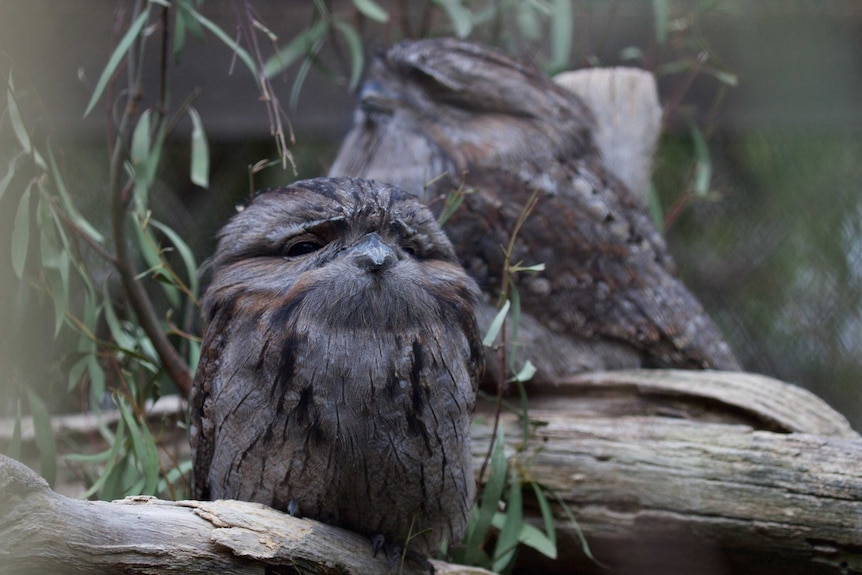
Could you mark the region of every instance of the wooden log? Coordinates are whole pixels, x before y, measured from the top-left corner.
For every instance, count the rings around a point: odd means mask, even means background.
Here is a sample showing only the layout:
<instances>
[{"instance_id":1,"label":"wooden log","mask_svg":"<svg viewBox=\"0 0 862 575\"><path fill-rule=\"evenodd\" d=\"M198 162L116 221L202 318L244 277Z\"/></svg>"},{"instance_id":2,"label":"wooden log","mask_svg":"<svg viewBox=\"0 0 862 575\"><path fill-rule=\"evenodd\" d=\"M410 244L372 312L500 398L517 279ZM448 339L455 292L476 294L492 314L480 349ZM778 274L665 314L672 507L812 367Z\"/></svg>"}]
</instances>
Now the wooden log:
<instances>
[{"instance_id":1,"label":"wooden log","mask_svg":"<svg viewBox=\"0 0 862 575\"><path fill-rule=\"evenodd\" d=\"M116 573L130 574L180 573L189 575L218 573L232 575L276 573L333 574L389 574L390 569L382 553L374 558L370 540L357 534L310 520L295 518L259 504L235 501L165 501L149 497L132 497L113 502L91 502L67 498L50 490L47 483L17 461L0 455L0 571L5 574L55 573L74 574ZM454 575L488 575L487 571L434 561L435 572ZM409 563L404 563L403 574L426 573Z\"/></svg>"},{"instance_id":2,"label":"wooden log","mask_svg":"<svg viewBox=\"0 0 862 575\"><path fill-rule=\"evenodd\" d=\"M610 567L610 573L763 574L862 573L862 439L852 430L846 420L813 395L797 387L753 374L665 371L634 371L583 375L561 382L557 388L535 390L529 411L533 434L513 459L530 476L560 496L572 510L597 559ZM549 573L609 573L582 555L573 524L561 518L558 524L560 558L551 564L534 555L526 556L530 568ZM519 441L520 424L514 415L504 415L503 422L512 446ZM485 426L475 426L476 447L486 445L491 433Z\"/></svg>"},{"instance_id":3,"label":"wooden log","mask_svg":"<svg viewBox=\"0 0 862 575\"><path fill-rule=\"evenodd\" d=\"M844 419L813 395L795 386L751 374L678 371L632 371L585 374L531 390L529 436L524 442L517 414L502 415L511 462L527 477L536 480L560 497L573 513L596 558L608 568L599 567L582 553L574 526L556 504L559 559L551 561L522 550L516 573L761 574L819 574L862 573L862 440ZM367 539L320 523L292 518L258 505L238 502L166 502L145 497L110 503L78 501L59 496L19 463L0 458L0 566L7 572L122 573L183 572L262 573L266 567L295 565L307 573L381 573L388 570L384 560L372 558ZM481 404L474 419L474 452L477 469L489 446L494 406ZM435 563L438 572L478 573L443 564Z\"/></svg>"}]
</instances>

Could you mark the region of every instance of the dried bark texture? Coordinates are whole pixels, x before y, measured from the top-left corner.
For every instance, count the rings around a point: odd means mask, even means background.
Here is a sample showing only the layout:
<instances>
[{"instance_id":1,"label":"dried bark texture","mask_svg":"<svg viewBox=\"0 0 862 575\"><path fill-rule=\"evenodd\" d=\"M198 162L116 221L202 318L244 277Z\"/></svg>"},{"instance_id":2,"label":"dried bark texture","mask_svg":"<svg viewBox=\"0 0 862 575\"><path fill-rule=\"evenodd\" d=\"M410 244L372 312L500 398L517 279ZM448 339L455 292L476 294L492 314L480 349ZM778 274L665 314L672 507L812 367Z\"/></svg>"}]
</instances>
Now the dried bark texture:
<instances>
[{"instance_id":1,"label":"dried bark texture","mask_svg":"<svg viewBox=\"0 0 862 575\"><path fill-rule=\"evenodd\" d=\"M469 429L483 355L474 312L479 290L458 263L452 247L429 210L409 194L387 185L350 178L322 178L264 192L224 227L213 262L213 280L201 302L206 324L191 408L195 498L253 501L372 536L389 555L397 558L408 541L411 557L432 555L444 543L460 542L466 527L474 495Z\"/></svg>"},{"instance_id":2,"label":"dried bark texture","mask_svg":"<svg viewBox=\"0 0 862 575\"><path fill-rule=\"evenodd\" d=\"M570 506L596 557L610 569L599 568L582 554L573 526L556 507L560 557L555 562L522 551L516 572L693 575L862 574L862 440L843 418L810 393L788 384L752 374L652 370L583 375L531 391L531 436L521 450L520 424L510 415L503 415L511 454L522 473L557 493ZM12 460L0 458L0 560L9 573L185 572L261 573L262 565L300 565L306 573L383 573L387 567L384 558L371 559L369 539L311 521L292 518L254 504L235 502L169 502L133 499L116 504L70 500L49 491L44 483ZM478 469L491 435L489 406L480 403L473 425L474 469Z\"/></svg>"},{"instance_id":3,"label":"dried bark texture","mask_svg":"<svg viewBox=\"0 0 862 575\"><path fill-rule=\"evenodd\" d=\"M655 370L582 375L560 383L559 387L537 389L531 403L530 418L538 423L530 440L516 459L529 475L560 495L571 508L596 557L614 573L731 575L746 574L837 574L862 572L862 440L842 417L815 396L795 386L751 374ZM558 513L562 555L556 563L534 556L524 556L523 572L566 573L609 573L583 556L573 526ZM509 440L518 435L518 422L510 415L505 417ZM474 426L474 445L486 443L488 432Z\"/></svg>"},{"instance_id":4,"label":"dried bark texture","mask_svg":"<svg viewBox=\"0 0 862 575\"><path fill-rule=\"evenodd\" d=\"M526 355L540 368L536 379L548 381L576 372L639 367L664 367L738 369L738 364L720 333L694 296L675 277L673 264L664 241L651 222L642 202L605 168L594 141L595 120L583 101L533 68L488 48L448 38L399 43L370 65L353 126L344 141L329 174L358 176L391 182L424 199L436 213L443 208L445 197L457 190L467 193L463 203L444 227L465 269L477 280L489 303L479 313L481 326L493 313L492 305L501 289L506 261L503 251L516 231L516 223L535 193L538 202L517 235L510 261L545 265L544 273L515 275L528 339Z\"/></svg>"},{"instance_id":5,"label":"dried bark texture","mask_svg":"<svg viewBox=\"0 0 862 575\"><path fill-rule=\"evenodd\" d=\"M7 575L42 574L121 574L125 575L179 573L190 575L219 573L227 575L302 574L338 575L353 574L385 574L391 571L382 553L374 559L369 539L344 530L310 520L294 518L259 504L235 501L200 502L196 501L169 502L147 497L133 497L113 502L90 502L66 498L51 491L44 481L23 465L0 455L0 571ZM488 575L486 571L433 561L436 572L454 575ZM408 563L403 566L406 574L425 573Z\"/></svg>"}]
</instances>

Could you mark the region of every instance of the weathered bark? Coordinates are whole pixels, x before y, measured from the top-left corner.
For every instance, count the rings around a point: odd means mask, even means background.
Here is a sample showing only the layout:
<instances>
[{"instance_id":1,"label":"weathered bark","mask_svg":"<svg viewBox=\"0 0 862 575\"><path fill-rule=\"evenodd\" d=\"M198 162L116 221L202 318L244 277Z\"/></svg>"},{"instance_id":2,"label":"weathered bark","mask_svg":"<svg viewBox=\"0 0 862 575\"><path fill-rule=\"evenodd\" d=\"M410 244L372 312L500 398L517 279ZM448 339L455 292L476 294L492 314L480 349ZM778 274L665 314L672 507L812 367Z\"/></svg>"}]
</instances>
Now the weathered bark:
<instances>
[{"instance_id":1,"label":"weathered bark","mask_svg":"<svg viewBox=\"0 0 862 575\"><path fill-rule=\"evenodd\" d=\"M530 438L523 444L517 417L507 413L502 420L515 465L555 493L570 507L598 560L612 569L604 570L583 555L573 526L556 506L560 558L553 562L522 551L519 572L569 573L800 574L862 573L862 440L841 416L805 390L761 376L718 372L632 371L580 375L552 386L530 389ZM306 573L385 573L386 561L372 558L367 539L315 522L295 519L254 504L234 502L169 502L138 498L112 503L74 501L58 495L15 462L0 459L0 562L7 572L187 572L260 573L266 565L296 565ZM482 405L474 418L474 453L477 470L491 434L491 405ZM437 563L440 573L450 567Z\"/></svg>"},{"instance_id":2,"label":"weathered bark","mask_svg":"<svg viewBox=\"0 0 862 575\"><path fill-rule=\"evenodd\" d=\"M196 501L169 502L147 497L132 497L113 502L90 502L67 498L50 490L45 482L22 464L0 455L0 563L5 574L50 573L121 573L126 574L181 573L186 575L220 573L227 574L301 573L306 574L369 574L390 572L383 553L373 558L371 541L347 531L313 521L295 518L258 504L235 501L200 502ZM434 561L435 572L448 574L481 575L485 571ZM413 565L405 563L403 573L423 573Z\"/></svg>"},{"instance_id":3,"label":"weathered bark","mask_svg":"<svg viewBox=\"0 0 862 575\"><path fill-rule=\"evenodd\" d=\"M535 422L530 440L514 459L530 476L558 494L572 510L597 559L611 567L612 573L759 574L862 573L862 439L852 430L846 420L813 395L797 387L756 375L712 372L636 371L586 374L561 382L558 387L536 390L530 404L530 419ZM564 519L558 521L561 557L552 564L530 555L530 571L540 562L545 573L608 573L582 555L574 526ZM503 416L510 440L517 436L519 425L513 415ZM476 428L477 447L487 443L488 431Z\"/></svg>"}]
</instances>

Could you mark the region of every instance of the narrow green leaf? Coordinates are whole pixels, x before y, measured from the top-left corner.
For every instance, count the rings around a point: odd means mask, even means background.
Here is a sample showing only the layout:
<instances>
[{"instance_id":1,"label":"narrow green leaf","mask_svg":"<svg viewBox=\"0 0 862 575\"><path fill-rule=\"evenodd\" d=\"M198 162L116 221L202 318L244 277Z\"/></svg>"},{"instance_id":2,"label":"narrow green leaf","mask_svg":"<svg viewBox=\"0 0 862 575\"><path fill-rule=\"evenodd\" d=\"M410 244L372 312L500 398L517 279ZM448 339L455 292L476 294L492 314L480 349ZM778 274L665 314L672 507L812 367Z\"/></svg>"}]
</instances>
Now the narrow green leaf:
<instances>
[{"instance_id":1,"label":"narrow green leaf","mask_svg":"<svg viewBox=\"0 0 862 575\"><path fill-rule=\"evenodd\" d=\"M77 360L69 370L67 391L71 391L76 388L79 383L84 372L87 368L89 364L89 356L83 356Z\"/></svg>"},{"instance_id":2,"label":"narrow green leaf","mask_svg":"<svg viewBox=\"0 0 862 575\"><path fill-rule=\"evenodd\" d=\"M572 44L574 20L574 15L572 9L572 0L554 0L550 34L550 72L555 73L567 69L569 65Z\"/></svg>"},{"instance_id":3,"label":"narrow green leaf","mask_svg":"<svg viewBox=\"0 0 862 575\"><path fill-rule=\"evenodd\" d=\"M466 544L468 564L477 564L482 544L485 539L495 514L505 486L507 466L502 428L500 428L496 437L490 465L491 472L482 492L477 517L471 526Z\"/></svg>"},{"instance_id":4,"label":"narrow green leaf","mask_svg":"<svg viewBox=\"0 0 862 575\"><path fill-rule=\"evenodd\" d=\"M625 61L644 61L644 56L643 51L638 47L634 46L630 46L620 50L619 55L619 59Z\"/></svg>"},{"instance_id":5,"label":"narrow green leaf","mask_svg":"<svg viewBox=\"0 0 862 575\"><path fill-rule=\"evenodd\" d=\"M20 400L16 400L16 413L14 421L12 437L9 444L6 448L5 454L13 459L20 460L21 448L21 411Z\"/></svg>"},{"instance_id":6,"label":"narrow green leaf","mask_svg":"<svg viewBox=\"0 0 862 575\"><path fill-rule=\"evenodd\" d=\"M360 36L352 26L337 19L333 21L333 25L342 32L349 49L351 57L351 76L349 82L349 90L354 90L358 85L361 74L364 64L364 55Z\"/></svg>"},{"instance_id":7,"label":"narrow green leaf","mask_svg":"<svg viewBox=\"0 0 862 575\"><path fill-rule=\"evenodd\" d=\"M443 8L453 25L456 37L463 38L469 35L473 28L473 24L471 14L469 10L463 6L461 0L435 0L435 2Z\"/></svg>"},{"instance_id":8,"label":"narrow green leaf","mask_svg":"<svg viewBox=\"0 0 862 575\"><path fill-rule=\"evenodd\" d=\"M197 341L192 340L188 342L189 347L188 360L189 367L192 373L195 373L199 362L201 350L201 344Z\"/></svg>"},{"instance_id":9,"label":"narrow green leaf","mask_svg":"<svg viewBox=\"0 0 862 575\"><path fill-rule=\"evenodd\" d=\"M105 315L105 319L112 337L117 346L123 350L134 352L135 348L135 340L122 327L116 315L107 284L107 281L103 287L103 307Z\"/></svg>"},{"instance_id":10,"label":"narrow green leaf","mask_svg":"<svg viewBox=\"0 0 862 575\"><path fill-rule=\"evenodd\" d=\"M84 310L81 319L81 321L86 331L82 330L81 336L78 341L77 351L83 354L94 354L96 351L96 342L92 339L95 337L100 311L96 304L97 297L95 289L89 284L84 294Z\"/></svg>"},{"instance_id":11,"label":"narrow green leaf","mask_svg":"<svg viewBox=\"0 0 862 575\"><path fill-rule=\"evenodd\" d=\"M328 29L328 24L326 20L320 20L312 26L296 35L292 40L266 61L263 69L264 75L268 78L273 78L282 72L296 61L300 57L310 52L312 48L323 36Z\"/></svg>"},{"instance_id":12,"label":"narrow green leaf","mask_svg":"<svg viewBox=\"0 0 862 575\"><path fill-rule=\"evenodd\" d=\"M32 151L32 145L29 134L26 129L22 120L12 86L10 75L9 82L9 86L7 89L7 108L11 124L15 135L24 152L29 155Z\"/></svg>"},{"instance_id":13,"label":"narrow green leaf","mask_svg":"<svg viewBox=\"0 0 862 575\"><path fill-rule=\"evenodd\" d=\"M483 346L488 347L492 346L498 335L511 305L509 300L506 300L492 322L483 340Z\"/></svg>"},{"instance_id":14,"label":"narrow green leaf","mask_svg":"<svg viewBox=\"0 0 862 575\"><path fill-rule=\"evenodd\" d=\"M738 85L738 75L722 70L714 69L709 72L721 82L729 86L734 87Z\"/></svg>"},{"instance_id":15,"label":"narrow green leaf","mask_svg":"<svg viewBox=\"0 0 862 575\"><path fill-rule=\"evenodd\" d=\"M372 0L353 0L353 3L358 10L366 17L377 22L384 23L389 20L389 13Z\"/></svg>"},{"instance_id":16,"label":"narrow green leaf","mask_svg":"<svg viewBox=\"0 0 862 575\"><path fill-rule=\"evenodd\" d=\"M39 245L44 277L48 285L55 310L55 326L54 337L56 338L64 322L69 298L69 275L70 257L69 253L61 244L59 240L54 215L50 206L44 195L40 194L38 198L36 214L36 222L40 237Z\"/></svg>"},{"instance_id":17,"label":"narrow green leaf","mask_svg":"<svg viewBox=\"0 0 862 575\"><path fill-rule=\"evenodd\" d=\"M191 155L190 178L193 183L207 189L209 182L209 152L207 140L201 119L198 113L194 108L190 107L189 112L193 125L191 140Z\"/></svg>"},{"instance_id":18,"label":"narrow green leaf","mask_svg":"<svg viewBox=\"0 0 862 575\"><path fill-rule=\"evenodd\" d=\"M289 106L294 110L298 103L299 94L316 56L323 42L321 37L312 45L308 52L306 57L302 62L295 76L289 99Z\"/></svg>"},{"instance_id":19,"label":"narrow green leaf","mask_svg":"<svg viewBox=\"0 0 862 575\"><path fill-rule=\"evenodd\" d=\"M189 290L197 298L199 288L199 284L196 261L193 253L191 249L181 236L168 226L156 220L149 220L151 225L166 235L181 257L185 266Z\"/></svg>"},{"instance_id":20,"label":"narrow green leaf","mask_svg":"<svg viewBox=\"0 0 862 575\"><path fill-rule=\"evenodd\" d=\"M258 81L258 72L252 56L232 38L225 33L219 26L202 15L189 5L188 11L201 25L215 35L218 39L232 50L247 67L253 75L256 81Z\"/></svg>"},{"instance_id":21,"label":"narrow green leaf","mask_svg":"<svg viewBox=\"0 0 862 575\"><path fill-rule=\"evenodd\" d=\"M126 421L132 442L135 455L141 466L144 477L144 484L134 490L138 492L132 494L155 494L160 470L156 445L145 423L138 422L127 402L122 398L117 402L122 418Z\"/></svg>"},{"instance_id":22,"label":"narrow green leaf","mask_svg":"<svg viewBox=\"0 0 862 575\"><path fill-rule=\"evenodd\" d=\"M181 54L184 47L187 27L187 22L195 20L188 18L184 10L184 6L185 2L180 1L177 4L172 43L172 55L175 63L179 63Z\"/></svg>"},{"instance_id":23,"label":"narrow green leaf","mask_svg":"<svg viewBox=\"0 0 862 575\"><path fill-rule=\"evenodd\" d=\"M541 24L534 5L528 2L518 2L516 5L516 20L519 30L524 37L530 40L540 40L542 33Z\"/></svg>"},{"instance_id":24,"label":"narrow green leaf","mask_svg":"<svg viewBox=\"0 0 862 575\"><path fill-rule=\"evenodd\" d=\"M87 490L83 496L86 499L101 491L108 479L112 474L117 462L117 456L125 440L125 421L120 417L115 435L106 459L106 465L96 482Z\"/></svg>"},{"instance_id":25,"label":"narrow green leaf","mask_svg":"<svg viewBox=\"0 0 862 575\"><path fill-rule=\"evenodd\" d=\"M160 479L157 490L158 494L166 493L169 484L174 484L183 477L188 475L192 471L193 463L191 459L187 459L168 471L163 479Z\"/></svg>"},{"instance_id":26,"label":"narrow green leaf","mask_svg":"<svg viewBox=\"0 0 862 575\"><path fill-rule=\"evenodd\" d=\"M80 214L71 198L68 189L60 172L56 161L50 147L48 149L48 158L52 179L63 204L66 213L78 228L87 235L96 243L102 243L104 239L103 235L99 232Z\"/></svg>"},{"instance_id":27,"label":"narrow green leaf","mask_svg":"<svg viewBox=\"0 0 862 575\"><path fill-rule=\"evenodd\" d=\"M25 190L19 202L14 221L11 246L13 271L18 278L22 280L29 245L30 225L30 217L31 189L33 182L31 181Z\"/></svg>"},{"instance_id":28,"label":"narrow green leaf","mask_svg":"<svg viewBox=\"0 0 862 575\"><path fill-rule=\"evenodd\" d=\"M136 218L133 226L135 230L139 248L142 255L147 263L151 267L144 273L149 273L157 279L165 279L170 277L164 270L165 265L158 252L157 243L149 230L144 230L141 223ZM180 295L178 290L169 280L159 282L166 296L173 307L178 307L180 302Z\"/></svg>"},{"instance_id":29,"label":"narrow green leaf","mask_svg":"<svg viewBox=\"0 0 862 575\"><path fill-rule=\"evenodd\" d=\"M114 50L98 81L95 89L84 113L84 117L88 116L101 96L124 56L143 29L149 18L149 5L138 17L132 24L117 46Z\"/></svg>"},{"instance_id":30,"label":"narrow green leaf","mask_svg":"<svg viewBox=\"0 0 862 575\"><path fill-rule=\"evenodd\" d=\"M530 380L536 373L537 369L530 360L527 360L521 370L514 376L514 381L521 382L526 382Z\"/></svg>"},{"instance_id":31,"label":"narrow green leaf","mask_svg":"<svg viewBox=\"0 0 862 575\"><path fill-rule=\"evenodd\" d=\"M143 468L145 482L143 487L141 488L140 493L146 495L157 495L158 489L158 483L161 471L158 455L158 448L146 422L143 422L141 427L142 435L142 452L137 454Z\"/></svg>"},{"instance_id":32,"label":"narrow green leaf","mask_svg":"<svg viewBox=\"0 0 862 575\"><path fill-rule=\"evenodd\" d=\"M132 467L131 462L131 453L124 448L108 471L104 473L105 479L99 493L100 499L107 500L113 500L122 498L127 494L127 490L123 486L128 483L124 480Z\"/></svg>"},{"instance_id":33,"label":"narrow green leaf","mask_svg":"<svg viewBox=\"0 0 862 575\"><path fill-rule=\"evenodd\" d=\"M524 524L522 495L520 482L514 469L509 475L509 490L505 515L505 521L498 537L494 555L493 572L501 573L514 559L520 535Z\"/></svg>"},{"instance_id":34,"label":"narrow green leaf","mask_svg":"<svg viewBox=\"0 0 862 575\"><path fill-rule=\"evenodd\" d=\"M68 454L63 456L64 460L77 463L100 463L107 462L111 455L111 449L107 449L103 451L95 454Z\"/></svg>"},{"instance_id":35,"label":"narrow green leaf","mask_svg":"<svg viewBox=\"0 0 862 575\"><path fill-rule=\"evenodd\" d=\"M668 28L670 17L670 9L669 0L653 0L654 21L656 37L659 45L664 45L666 41Z\"/></svg>"},{"instance_id":36,"label":"narrow green leaf","mask_svg":"<svg viewBox=\"0 0 862 575\"><path fill-rule=\"evenodd\" d=\"M663 209L660 198L654 183L650 181L646 198L647 200L647 208L651 219L657 230L662 234L664 233L664 216Z\"/></svg>"},{"instance_id":37,"label":"narrow green leaf","mask_svg":"<svg viewBox=\"0 0 862 575\"><path fill-rule=\"evenodd\" d=\"M56 482L56 463L57 455L53 431L49 414L43 402L34 392L28 389L27 393L30 410L33 420L35 441L40 454L40 473L51 486Z\"/></svg>"},{"instance_id":38,"label":"narrow green leaf","mask_svg":"<svg viewBox=\"0 0 862 575\"><path fill-rule=\"evenodd\" d=\"M106 390L105 376L104 371L99 364L95 355L89 356L88 369L90 384L90 400L95 405L100 405L104 398Z\"/></svg>"},{"instance_id":39,"label":"narrow green leaf","mask_svg":"<svg viewBox=\"0 0 862 575\"><path fill-rule=\"evenodd\" d=\"M21 153L17 154L10 160L6 173L2 179L0 179L0 198L1 200L14 176L17 162L18 158L22 155Z\"/></svg>"},{"instance_id":40,"label":"narrow green leaf","mask_svg":"<svg viewBox=\"0 0 862 575\"><path fill-rule=\"evenodd\" d=\"M531 535L529 538L525 536L522 540L525 544L530 546L552 559L556 559L557 555L555 525L554 527L555 519L553 512L541 486L536 481L531 481L530 484L535 494L543 520L545 528L545 532L541 533L542 538ZM526 526L535 529L532 525L526 524Z\"/></svg>"},{"instance_id":41,"label":"narrow green leaf","mask_svg":"<svg viewBox=\"0 0 862 575\"><path fill-rule=\"evenodd\" d=\"M705 196L709 193L712 171L712 165L708 147L700 129L693 121L688 120L689 127L694 146L695 164L695 169L693 190L696 195L701 196Z\"/></svg>"},{"instance_id":42,"label":"narrow green leaf","mask_svg":"<svg viewBox=\"0 0 862 575\"><path fill-rule=\"evenodd\" d=\"M178 16L181 15L186 28L196 39L203 39L203 28L194 16L194 10L193 3L188 0L178 0L177 5L177 12Z\"/></svg>"},{"instance_id":43,"label":"narrow green leaf","mask_svg":"<svg viewBox=\"0 0 862 575\"><path fill-rule=\"evenodd\" d=\"M132 136L130 155L131 160L137 176L144 177L143 168L149 158L151 143L151 128L150 124L151 110L147 109L141 115L137 123Z\"/></svg>"}]
</instances>

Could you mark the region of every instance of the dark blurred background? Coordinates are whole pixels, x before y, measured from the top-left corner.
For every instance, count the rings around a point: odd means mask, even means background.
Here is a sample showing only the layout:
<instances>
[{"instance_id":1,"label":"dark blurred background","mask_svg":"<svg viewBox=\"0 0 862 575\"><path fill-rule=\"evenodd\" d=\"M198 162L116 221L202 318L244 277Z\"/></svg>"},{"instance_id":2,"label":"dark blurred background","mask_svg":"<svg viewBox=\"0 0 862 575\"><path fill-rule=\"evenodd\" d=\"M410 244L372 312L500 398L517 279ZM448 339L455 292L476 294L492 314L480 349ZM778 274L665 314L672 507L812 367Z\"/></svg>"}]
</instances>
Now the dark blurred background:
<instances>
[{"instance_id":1,"label":"dark blurred background","mask_svg":"<svg viewBox=\"0 0 862 575\"><path fill-rule=\"evenodd\" d=\"M723 329L746 369L799 384L817 393L862 429L862 314L862 196L857 189L862 173L862 4L856 0L802 0L675 2L572 0L571 66L635 64L657 72L662 103L672 108L655 162L654 184L663 208L667 236L683 277ZM82 116L93 88L122 31L114 24L118 8L132 4L99 0L0 0L0 70L30 95L25 105L37 131L50 134L82 211L106 229L106 114L115 113L104 98L86 120ZM211 150L210 189L201 189L188 182L188 125L180 124L152 194L153 211L185 237L201 260L213 251L216 231L253 188L287 183L298 177L289 169L267 168L249 182L249 165L277 157L267 114L247 68L232 63L231 51L208 34L203 40L188 39L180 61L170 67L169 81L174 107L190 92L200 90L194 103L203 120ZM12 385L11 379L37 387L54 409L62 409L67 380L60 357L65 340L54 341L52 306L19 286L9 267L9 232L19 198L9 192L0 198L0 375L0 393ZM286 109L297 141L291 148L300 179L325 173L351 120L354 98L347 87L344 54L336 50L320 55L332 65L325 72L312 68L294 107ZM260 19L284 43L310 24L315 8L309 1L253 0ZM692 119L706 139L712 173L708 193L689 193L697 150L686 118ZM209 0L199 10L227 31L234 31L238 2ZM544 66L550 50L545 40L515 41L503 31L504 46ZM398 38L390 26L366 27L364 42L370 51ZM289 101L296 65L273 82L283 102ZM670 6L666 40L660 40L654 11L659 4ZM706 55L708 68L674 70L673 64ZM333 12L351 12L352 2L328 2ZM434 32L446 33L445 20Z\"/></svg>"}]
</instances>

